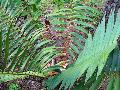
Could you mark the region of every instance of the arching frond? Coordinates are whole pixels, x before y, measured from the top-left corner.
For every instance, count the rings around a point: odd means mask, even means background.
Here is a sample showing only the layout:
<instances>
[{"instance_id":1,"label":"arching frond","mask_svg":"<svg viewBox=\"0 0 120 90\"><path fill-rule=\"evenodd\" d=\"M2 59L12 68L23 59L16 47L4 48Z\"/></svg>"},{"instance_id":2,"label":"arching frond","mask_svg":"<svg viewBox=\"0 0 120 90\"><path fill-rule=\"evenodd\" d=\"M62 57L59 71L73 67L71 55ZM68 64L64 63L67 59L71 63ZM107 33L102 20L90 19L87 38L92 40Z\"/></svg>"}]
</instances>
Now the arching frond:
<instances>
[{"instance_id":1,"label":"arching frond","mask_svg":"<svg viewBox=\"0 0 120 90\"><path fill-rule=\"evenodd\" d=\"M0 82L5 82L11 80L13 80L19 78L23 78L31 75L43 77L47 74L44 74L44 70L46 73L46 65L55 57L60 53L57 50L56 52L56 47L51 45L48 46L47 44L51 44L53 42L45 39L42 39L42 32L43 34L42 24L31 17L27 17L21 25L17 24L17 20L21 14L23 14L25 13L24 6L22 6L22 1L20 0L1 0L0 3L0 67ZM29 12L28 14L24 14L29 16ZM44 48L41 48L42 47Z\"/></svg>"},{"instance_id":2,"label":"arching frond","mask_svg":"<svg viewBox=\"0 0 120 90\"><path fill-rule=\"evenodd\" d=\"M83 48L89 31L95 30L95 26L94 26L96 22L95 23L95 19L101 14L97 9L87 6L83 5L76 5L71 8L67 7L68 8L62 8L59 10L57 10L47 16L50 18L50 22L52 26L51 30L62 31L66 31L68 30L70 32L68 36L70 36L67 38L70 38L71 42L69 46L71 47L68 49L69 57L70 55L69 59L72 60L76 60L76 59ZM74 55L75 57L71 56Z\"/></svg>"},{"instance_id":3,"label":"arching frond","mask_svg":"<svg viewBox=\"0 0 120 90\"><path fill-rule=\"evenodd\" d=\"M66 90L67 88L71 88L75 82L80 77L86 72L86 81L85 79L86 83L88 79L92 76L96 69L97 69L97 78L100 75L107 61L109 55L112 50L116 47L117 43L117 38L119 37L120 33L120 17L120 10L119 10L115 24L114 22L113 24L114 20L114 12L110 15L109 20L107 24L107 28L105 30L105 17L103 17L102 21L98 26L93 38L92 38L91 34L88 35L88 39L87 40L84 49L81 53L77 59L77 61L66 70L62 72L62 73L57 76L53 77L47 81L51 81L53 83L48 83L49 88L52 89L56 87L60 82L60 89L63 88Z\"/></svg>"}]
</instances>

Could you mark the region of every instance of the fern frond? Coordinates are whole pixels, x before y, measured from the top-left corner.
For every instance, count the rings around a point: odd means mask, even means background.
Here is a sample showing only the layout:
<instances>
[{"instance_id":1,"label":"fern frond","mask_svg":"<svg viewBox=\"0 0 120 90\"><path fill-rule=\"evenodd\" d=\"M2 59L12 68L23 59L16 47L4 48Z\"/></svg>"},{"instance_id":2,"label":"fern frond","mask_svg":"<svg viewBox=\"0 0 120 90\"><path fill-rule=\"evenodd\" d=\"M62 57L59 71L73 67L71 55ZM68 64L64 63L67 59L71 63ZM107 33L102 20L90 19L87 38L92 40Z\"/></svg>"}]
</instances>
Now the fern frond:
<instances>
[{"instance_id":1,"label":"fern frond","mask_svg":"<svg viewBox=\"0 0 120 90\"><path fill-rule=\"evenodd\" d=\"M24 14L29 16L29 13L26 14L25 8L27 8L22 5L23 2L20 0L1 0L0 3L0 44L0 61L2 64L0 68L0 82L12 80L19 78L21 78L32 75L37 76L44 77L44 70L46 73L46 66L53 58L59 54L59 53L60 52L56 51L56 47L51 45L47 46L53 41L51 41L44 39L41 38L43 33L42 24L38 21L33 18L34 17L29 17L24 20L24 24L23 22L20 26L16 24L19 17L19 16L24 15Z\"/></svg>"},{"instance_id":2,"label":"fern frond","mask_svg":"<svg viewBox=\"0 0 120 90\"><path fill-rule=\"evenodd\" d=\"M3 82L5 82L17 79L22 78L24 78L30 76L30 75L33 76L45 77L43 73L40 73L31 71L27 71L27 72L18 73L14 72L0 72L0 83Z\"/></svg>"},{"instance_id":3,"label":"fern frond","mask_svg":"<svg viewBox=\"0 0 120 90\"><path fill-rule=\"evenodd\" d=\"M94 27L95 21L95 20L100 14L101 13L97 10L91 7L83 5L76 5L78 6L74 6L71 8L62 8L59 10L57 10L57 11L50 14L48 16L50 19L50 23L52 24L52 28L50 29L58 31L63 31L63 32L68 30L68 31L73 33L69 33L69 35L68 35L72 43L70 43L69 47L70 47L68 51L69 56L69 60L71 61L76 60L75 58L77 58L79 53L80 53L84 46L84 44L85 42L89 31L94 30L95 30L95 25ZM71 56L71 53L75 54L75 57L74 59L73 56ZM72 26L72 30L71 28ZM69 30L70 27L70 31Z\"/></svg>"},{"instance_id":4,"label":"fern frond","mask_svg":"<svg viewBox=\"0 0 120 90\"><path fill-rule=\"evenodd\" d=\"M100 75L107 61L109 55L112 50L116 47L117 43L117 38L119 37L120 33L120 27L119 29L120 23L120 12L119 10L116 21L114 24L114 12L111 14L107 25L106 32L105 29L105 17L103 17L102 22L98 25L97 29L93 38L92 37L90 33L88 36L88 38L85 45L84 49L79 55L76 62L67 69L57 76L53 77L47 81L51 80L50 81L53 83L48 83L48 85L50 88L51 89L55 88L61 82L60 89L63 88L66 90L67 88L71 88L75 82L80 77L86 72L86 81L85 79L86 83L88 79L92 76L96 69L97 67L97 78Z\"/></svg>"}]
</instances>

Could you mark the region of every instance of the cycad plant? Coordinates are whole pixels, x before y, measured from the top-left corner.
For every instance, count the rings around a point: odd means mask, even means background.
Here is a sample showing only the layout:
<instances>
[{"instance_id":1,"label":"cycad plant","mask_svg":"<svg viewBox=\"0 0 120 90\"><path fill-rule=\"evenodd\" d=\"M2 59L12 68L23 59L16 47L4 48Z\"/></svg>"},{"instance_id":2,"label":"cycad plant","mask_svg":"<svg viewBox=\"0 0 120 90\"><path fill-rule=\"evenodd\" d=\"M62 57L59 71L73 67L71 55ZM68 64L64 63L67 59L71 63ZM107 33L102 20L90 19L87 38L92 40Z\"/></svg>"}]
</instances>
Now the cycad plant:
<instances>
[{"instance_id":1,"label":"cycad plant","mask_svg":"<svg viewBox=\"0 0 120 90\"><path fill-rule=\"evenodd\" d=\"M119 90L120 88L120 81L119 70L116 71L118 72L113 71L112 73L111 69L106 71L106 64L110 69L109 64L111 63L107 64L106 63L108 59L109 55L112 51L117 45L117 40L120 34L120 17L120 9L117 15L116 22L114 19L114 13L113 11L109 17L109 19L107 25L105 25L105 15L103 18L101 22L98 26L93 38L91 34L88 34L88 38L86 42L85 46L83 50L79 55L75 63L74 63L67 68L68 69L64 71L60 74L54 77L49 78L49 79L47 82L48 88L51 90L55 88L58 84L60 86L59 88L60 90L62 89L66 90L72 88L75 82L79 80L79 78L83 76L84 74L86 75L85 79L82 83L84 83L82 87L81 83L80 85L78 90L88 90L86 89L95 90L98 88L100 88L100 83L102 87L101 81L102 82L104 80L103 77L107 77L108 81L107 84L108 82L107 90ZM113 66L115 67L115 63L117 63L113 60L112 65ZM117 64L119 64L119 61L120 60L115 60L118 61ZM87 88L88 84L89 82L89 88L88 86ZM87 86L85 86L86 84ZM119 65L118 66L119 68ZM93 75L95 76L92 76Z\"/></svg>"},{"instance_id":2,"label":"cycad plant","mask_svg":"<svg viewBox=\"0 0 120 90\"><path fill-rule=\"evenodd\" d=\"M100 15L99 11L95 9L84 5L77 2L82 0L52 0L47 4L52 3L56 9L51 13L47 15L48 19L51 28L47 28L57 31L61 31L63 32L69 30L71 31L63 35L64 36L70 39L69 47L68 48L69 60L75 61L74 63L69 65L66 70L55 76L49 78L46 82L47 86L48 86L48 90L59 89L59 90L63 89L68 90L66 89L81 90L89 90L87 89L94 90L99 89L107 83L106 90L120 90L120 77L119 73L120 67L119 52L119 48L117 45L117 39L120 34L119 22L120 24L120 11L119 11L115 20L113 11L110 16L107 25L105 22L105 15L96 30L95 24L96 26L97 20ZM44 38L44 27L39 20L43 13L41 9L45 7L40 6L40 4L43 3L46 5L45 0L0 0L0 83L12 80L29 76L38 76L43 77L47 76L49 71L61 68L58 64L54 67L48 67L47 65L50 61L59 56L59 49L55 49L57 48L54 41ZM91 31L95 31L96 32L91 34ZM87 1L83 0L81 1Z\"/></svg>"},{"instance_id":3,"label":"cycad plant","mask_svg":"<svg viewBox=\"0 0 120 90\"><path fill-rule=\"evenodd\" d=\"M70 57L69 56L69 60L73 61L77 59L76 58L81 51L83 50L84 44L88 35L88 32L93 32L95 31L95 27L97 23L98 18L101 14L101 12L100 12L96 9L89 6L84 5L77 3L79 4L73 3L73 5L72 6L68 5L70 4L66 5L67 7L64 6L64 7L58 10L58 9L51 13L47 15L49 19L51 25L50 29L54 32L55 31L62 32L61 37L66 37L67 35L68 40L70 40L70 44L69 41L68 42L69 43L68 47L69 47L71 48L64 47L67 48L67 53L68 53Z\"/></svg>"},{"instance_id":4,"label":"cycad plant","mask_svg":"<svg viewBox=\"0 0 120 90\"><path fill-rule=\"evenodd\" d=\"M55 50L57 49L56 48L54 44L53 41L52 41L45 39L42 38L43 34L42 24L38 20L34 19L34 15L31 15L31 13L29 7L31 6L24 6L25 3L23 1L19 0L0 0L0 82L4 82L12 80L19 78L23 78L30 75L35 76L45 77L47 74L47 70L51 71L45 66L51 61L51 60L59 54L59 52ZM19 20L18 19L22 17L24 17L23 22ZM49 43L49 47L48 45Z\"/></svg>"}]
</instances>

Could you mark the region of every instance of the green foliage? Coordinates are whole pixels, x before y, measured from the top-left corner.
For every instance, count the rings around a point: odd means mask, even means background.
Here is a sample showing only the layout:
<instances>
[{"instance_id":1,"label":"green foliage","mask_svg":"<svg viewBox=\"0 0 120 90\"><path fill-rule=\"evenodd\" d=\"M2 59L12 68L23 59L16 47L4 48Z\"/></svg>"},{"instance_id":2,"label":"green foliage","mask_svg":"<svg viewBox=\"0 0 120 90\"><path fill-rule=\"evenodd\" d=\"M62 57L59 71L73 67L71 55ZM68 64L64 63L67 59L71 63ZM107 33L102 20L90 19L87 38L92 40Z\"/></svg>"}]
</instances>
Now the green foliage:
<instances>
[{"instance_id":1,"label":"green foliage","mask_svg":"<svg viewBox=\"0 0 120 90\"><path fill-rule=\"evenodd\" d=\"M101 82L102 82L105 77L105 74L101 74L96 80L96 74L97 73L93 74L91 78L85 83L85 77L81 77L84 79L80 79L80 81L76 84L78 85L75 84L73 88L73 90L95 90L100 87Z\"/></svg>"},{"instance_id":2,"label":"green foliage","mask_svg":"<svg viewBox=\"0 0 120 90\"><path fill-rule=\"evenodd\" d=\"M120 51L118 45L110 54L107 62L104 70L106 71L104 72L112 72L113 73L114 72L119 73L120 69Z\"/></svg>"},{"instance_id":3,"label":"green foliage","mask_svg":"<svg viewBox=\"0 0 120 90\"><path fill-rule=\"evenodd\" d=\"M19 85L15 83L11 83L9 86L9 89L7 90L20 90L19 86L17 86Z\"/></svg>"},{"instance_id":4,"label":"green foliage","mask_svg":"<svg viewBox=\"0 0 120 90\"><path fill-rule=\"evenodd\" d=\"M63 8L48 15L49 18L50 16L51 20L51 24L53 24L53 28L53 30L57 30L55 29L54 28L55 27L57 27L59 31L59 27L65 27L67 25L71 25L71 21L72 22L75 24L75 28L79 30L84 32L84 33L88 32L83 30L85 29L82 30L82 28L90 27L88 28L94 29L94 26L90 25L92 24L89 24L91 22L93 22L95 18L97 18L100 13L99 11L94 8L88 7L90 6L80 5L82 6L77 6L70 8ZM78 25L81 26L83 27L81 28L77 27ZM69 21L65 20L67 19L71 20ZM65 29L67 29L66 27ZM90 22L88 23L87 22L88 22ZM76 25L77 23L77 26Z\"/></svg>"},{"instance_id":5,"label":"green foliage","mask_svg":"<svg viewBox=\"0 0 120 90\"><path fill-rule=\"evenodd\" d=\"M83 5L79 5L73 4L73 6L69 7L70 6L66 7L63 7L59 10L57 10L50 14L48 14L49 19L50 17L50 22L52 26L51 30L62 31L69 31L69 33L67 34L70 39L72 43L70 43L70 48L68 50L69 55L70 53L70 58L68 59L72 60L76 60L76 58L81 51L83 50L84 44L86 40L87 37L84 36L87 36L90 31L94 31L95 30L95 26L97 22L96 19L97 21L98 16L102 15L100 14L102 13L97 10L97 9L87 6Z\"/></svg>"},{"instance_id":6,"label":"green foliage","mask_svg":"<svg viewBox=\"0 0 120 90\"><path fill-rule=\"evenodd\" d=\"M23 78L31 75L36 76L44 77L47 75L46 66L53 58L59 54L59 53L60 52L56 51L56 47L52 44L50 43L53 43L53 41L45 40L47 39L42 39L43 30L40 21L34 19L29 12L26 12L26 10L22 1L20 0L1 0L0 3L0 60L1 64L0 71L0 82L4 82L12 80L19 78ZM24 22L18 23L17 19L22 16L25 17ZM49 43L50 45L48 46Z\"/></svg>"},{"instance_id":7,"label":"green foliage","mask_svg":"<svg viewBox=\"0 0 120 90\"><path fill-rule=\"evenodd\" d=\"M107 90L119 90L120 88L120 76L117 74L112 74L111 76L110 74L109 81L108 85L106 89Z\"/></svg>"},{"instance_id":8,"label":"green foliage","mask_svg":"<svg viewBox=\"0 0 120 90\"><path fill-rule=\"evenodd\" d=\"M76 62L72 65L66 70L64 71L60 74L56 76L49 79L47 84L49 87L49 89L53 89L54 88L60 83L60 89L63 88L66 90L67 88L71 88L78 79L86 72L86 77L85 81L86 83L91 76L92 76L96 69L97 69L97 76L95 77L99 78L98 77L101 73L107 61L109 55L112 50L116 47L117 43L117 38L119 37L120 31L119 27L120 19L120 12L119 10L116 20L115 24L114 22L113 24L114 20L114 12L110 15L109 20L107 24L107 28L105 28L105 15L102 20L102 21L98 26L93 38L92 38L91 34L88 34L88 38L85 45L84 49L79 55Z\"/></svg>"},{"instance_id":9,"label":"green foliage","mask_svg":"<svg viewBox=\"0 0 120 90\"><path fill-rule=\"evenodd\" d=\"M48 67L47 64L57 56L60 54L57 48L52 40L48 40L43 38L44 29L39 18L45 14L47 14L48 20L50 21L50 25L52 30L61 31L70 31L66 34L70 39L71 43L68 52L70 56L69 60L73 60L76 62L70 65L69 65L67 69L55 76L48 79L47 82L48 90L53 90L58 84L59 90L63 89L65 90L69 89L78 90L95 90L99 88L104 84L104 80L108 80L107 83L106 90L119 90L120 86L120 78L119 74L120 66L119 54L120 52L118 46L116 49L117 43L117 38L119 37L120 33L119 25L120 21L120 10L117 16L116 21L114 19L114 13L112 12L110 16L109 20L107 24L105 24L105 15L101 22L98 26L93 38L90 32L95 30L96 26L97 20L101 13L96 9L89 6L83 5L83 2L88 2L85 0L0 0L0 83L9 81L21 78L32 76L47 77L48 73L56 69L60 69L61 67L59 63L51 67ZM11 83L8 90L20 90L17 84ZM89 0L89 3L84 3L91 5L101 0ZM47 12L49 7L52 12ZM88 40L87 38L88 35Z\"/></svg>"}]
</instances>

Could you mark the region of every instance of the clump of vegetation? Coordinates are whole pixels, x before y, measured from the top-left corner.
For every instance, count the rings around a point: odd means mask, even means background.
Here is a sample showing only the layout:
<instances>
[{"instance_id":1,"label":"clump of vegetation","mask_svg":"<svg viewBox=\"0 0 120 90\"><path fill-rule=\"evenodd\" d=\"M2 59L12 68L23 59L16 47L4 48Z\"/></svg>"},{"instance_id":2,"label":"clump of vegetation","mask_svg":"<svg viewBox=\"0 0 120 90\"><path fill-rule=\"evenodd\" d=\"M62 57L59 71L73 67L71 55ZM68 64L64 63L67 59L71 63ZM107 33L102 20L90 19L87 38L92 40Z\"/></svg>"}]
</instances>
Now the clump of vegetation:
<instances>
[{"instance_id":1,"label":"clump of vegetation","mask_svg":"<svg viewBox=\"0 0 120 90\"><path fill-rule=\"evenodd\" d=\"M120 90L120 68L119 51L120 19L119 0L107 0L109 1L101 0L0 0L0 88L8 90L24 90L23 87L24 85L25 90L61 90L102 90Z\"/></svg>"}]
</instances>

